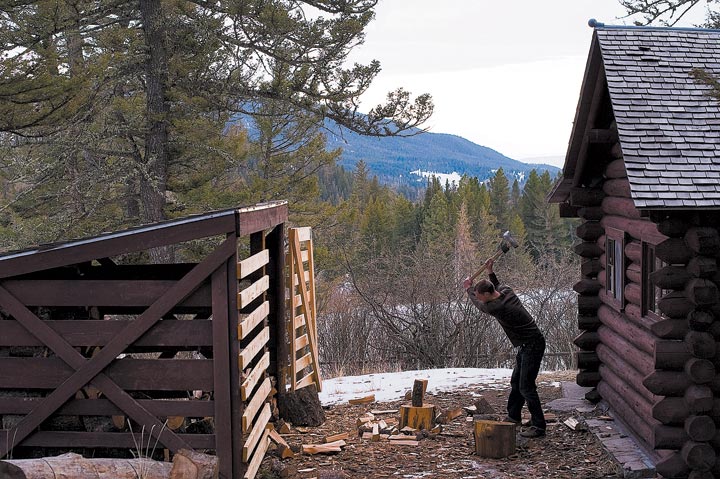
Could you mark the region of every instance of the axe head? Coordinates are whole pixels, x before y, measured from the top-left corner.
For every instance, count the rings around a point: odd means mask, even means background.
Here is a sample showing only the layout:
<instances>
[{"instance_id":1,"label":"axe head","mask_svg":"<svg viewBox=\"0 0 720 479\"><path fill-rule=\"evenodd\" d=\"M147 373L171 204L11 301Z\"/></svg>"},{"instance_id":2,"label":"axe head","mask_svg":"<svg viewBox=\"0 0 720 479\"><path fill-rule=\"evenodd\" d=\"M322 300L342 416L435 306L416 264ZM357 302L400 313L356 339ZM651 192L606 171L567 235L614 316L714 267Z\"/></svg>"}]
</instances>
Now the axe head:
<instances>
[{"instance_id":1,"label":"axe head","mask_svg":"<svg viewBox=\"0 0 720 479\"><path fill-rule=\"evenodd\" d=\"M509 247L517 248L520 244L514 239L509 230L504 232L502 236L503 242L503 243Z\"/></svg>"}]
</instances>

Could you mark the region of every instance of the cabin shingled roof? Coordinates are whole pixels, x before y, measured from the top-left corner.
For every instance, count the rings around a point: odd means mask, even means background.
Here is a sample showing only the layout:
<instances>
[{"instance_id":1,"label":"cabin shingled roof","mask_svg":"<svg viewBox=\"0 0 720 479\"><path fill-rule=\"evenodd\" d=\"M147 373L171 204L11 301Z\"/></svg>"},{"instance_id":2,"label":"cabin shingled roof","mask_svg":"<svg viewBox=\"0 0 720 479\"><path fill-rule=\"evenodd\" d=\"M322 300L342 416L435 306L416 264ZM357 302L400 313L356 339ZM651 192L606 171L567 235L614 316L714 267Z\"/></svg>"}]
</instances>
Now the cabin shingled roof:
<instances>
[{"instance_id":1,"label":"cabin shingled roof","mask_svg":"<svg viewBox=\"0 0 720 479\"><path fill-rule=\"evenodd\" d=\"M720 77L720 31L696 29L599 27L595 30L600 48L607 82L633 199L637 208L720 208L720 100L708 96L712 88L694 77L693 69L701 69Z\"/></svg>"}]
</instances>

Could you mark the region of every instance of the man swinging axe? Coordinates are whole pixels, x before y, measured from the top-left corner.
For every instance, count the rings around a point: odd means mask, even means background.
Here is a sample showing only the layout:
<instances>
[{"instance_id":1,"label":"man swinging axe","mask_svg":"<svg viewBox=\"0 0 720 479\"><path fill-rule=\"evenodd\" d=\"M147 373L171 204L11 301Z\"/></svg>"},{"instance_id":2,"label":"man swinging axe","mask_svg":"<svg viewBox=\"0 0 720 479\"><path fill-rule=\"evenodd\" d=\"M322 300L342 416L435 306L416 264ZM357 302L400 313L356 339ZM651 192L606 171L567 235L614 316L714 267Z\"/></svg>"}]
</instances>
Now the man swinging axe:
<instances>
[{"instance_id":1,"label":"man swinging axe","mask_svg":"<svg viewBox=\"0 0 720 479\"><path fill-rule=\"evenodd\" d=\"M524 307L514 291L508 286L500 284L493 270L494 262L499 256L518 244L508 231L503 234L503 238L496 254L487 260L481 269L464 280L463 286L472 302L479 310L496 318L514 347L519 347L511 378L511 391L508 398L506 421L521 424L521 409L526 403L532 419L520 435L530 438L545 436L546 423L537 390L536 381L545 348L545 339L533 318ZM473 279L487 269L490 280L482 279L473 287Z\"/></svg>"}]
</instances>

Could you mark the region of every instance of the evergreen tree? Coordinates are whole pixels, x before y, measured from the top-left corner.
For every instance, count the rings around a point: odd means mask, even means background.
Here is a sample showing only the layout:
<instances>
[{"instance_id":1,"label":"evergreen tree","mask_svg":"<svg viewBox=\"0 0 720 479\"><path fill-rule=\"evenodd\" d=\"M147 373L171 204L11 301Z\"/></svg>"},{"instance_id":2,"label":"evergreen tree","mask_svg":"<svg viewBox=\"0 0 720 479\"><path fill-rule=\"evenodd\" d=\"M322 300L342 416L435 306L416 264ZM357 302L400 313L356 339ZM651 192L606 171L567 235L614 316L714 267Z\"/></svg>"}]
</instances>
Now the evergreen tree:
<instances>
[{"instance_id":1,"label":"evergreen tree","mask_svg":"<svg viewBox=\"0 0 720 479\"><path fill-rule=\"evenodd\" d=\"M497 219L496 227L502 229L508 222L510 211L510 195L509 182L502 168L499 168L494 175L489 181L490 207L490 211Z\"/></svg>"}]
</instances>

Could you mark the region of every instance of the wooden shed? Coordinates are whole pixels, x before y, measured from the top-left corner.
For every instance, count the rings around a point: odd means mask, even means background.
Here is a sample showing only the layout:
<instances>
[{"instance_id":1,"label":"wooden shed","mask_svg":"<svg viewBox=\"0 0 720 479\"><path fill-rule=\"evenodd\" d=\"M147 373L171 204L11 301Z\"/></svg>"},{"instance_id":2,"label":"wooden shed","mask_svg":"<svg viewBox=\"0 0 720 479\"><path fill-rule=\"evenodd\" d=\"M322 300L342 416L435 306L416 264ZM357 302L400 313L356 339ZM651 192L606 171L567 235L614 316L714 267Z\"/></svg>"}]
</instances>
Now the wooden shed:
<instances>
[{"instance_id":1,"label":"wooden shed","mask_svg":"<svg viewBox=\"0 0 720 479\"><path fill-rule=\"evenodd\" d=\"M654 456L657 471L663 478L720 478L720 305L718 296L720 245L720 106L700 72L720 75L720 30L642 27L614 27L590 22L595 28L562 178L550 196L550 201L559 203L563 216L581 218L575 252L582 257L580 281L574 286L578 294L578 325L582 332L575 340L579 367L578 384L595 388L590 395L599 395Z\"/></svg>"},{"instance_id":2,"label":"wooden shed","mask_svg":"<svg viewBox=\"0 0 720 479\"><path fill-rule=\"evenodd\" d=\"M0 458L42 452L91 449L98 454L123 448L135 451L157 441L157 449L173 452L183 448L213 452L218 457L220 478L253 478L268 445L266 426L271 414L272 377L287 369L280 358L288 357L285 278L287 202L275 202L212 212L83 239L12 252L0 255ZM117 258L158 247L195 241L210 237L211 250L198 262L178 264L125 264Z\"/></svg>"}]
</instances>

